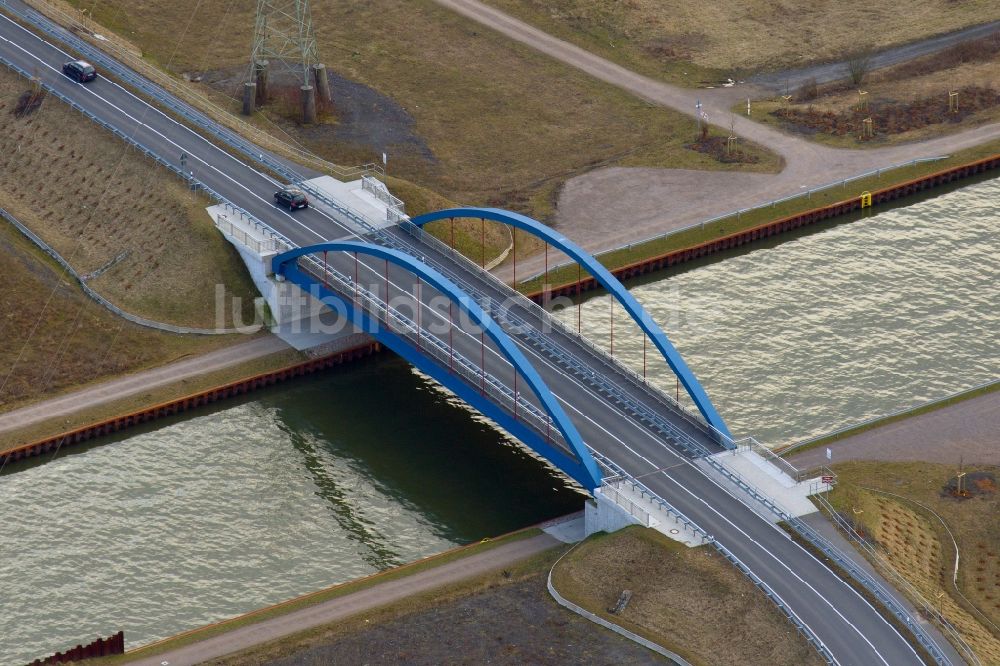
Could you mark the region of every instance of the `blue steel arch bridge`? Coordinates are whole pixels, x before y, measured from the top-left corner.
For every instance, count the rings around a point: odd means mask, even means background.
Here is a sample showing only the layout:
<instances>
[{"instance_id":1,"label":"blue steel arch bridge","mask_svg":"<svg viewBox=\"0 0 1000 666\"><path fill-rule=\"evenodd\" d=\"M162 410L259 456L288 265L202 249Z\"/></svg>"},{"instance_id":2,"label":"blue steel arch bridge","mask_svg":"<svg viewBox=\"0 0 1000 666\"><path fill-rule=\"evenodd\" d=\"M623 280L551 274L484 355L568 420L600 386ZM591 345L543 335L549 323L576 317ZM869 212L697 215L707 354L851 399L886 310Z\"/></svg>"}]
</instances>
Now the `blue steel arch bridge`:
<instances>
[{"instance_id":1,"label":"blue steel arch bridge","mask_svg":"<svg viewBox=\"0 0 1000 666\"><path fill-rule=\"evenodd\" d=\"M701 386L665 334L614 277L572 242L528 217L497 209L460 208L409 219L402 215L375 222L309 184L313 172L272 155L169 92L173 82L155 83L18 0L0 0L0 62L44 88L55 102L60 100L263 229L286 250L271 258L274 275L310 291L473 406L595 495L613 480L625 481L711 543L773 600L830 664L917 664L925 661L885 617L826 566L773 525L780 519L844 569L907 628L937 664L955 663L961 659L915 619L889 588L843 555L817 532L720 464L718 454L735 446L724 423ZM675 374L696 407L692 413L533 302L422 229L425 223L459 217L490 219L534 235L574 259L605 287ZM290 214L276 209L269 200L278 180L300 184L320 206ZM82 87L60 74L61 63L76 56L90 60L106 75ZM978 663L964 646L962 658Z\"/></svg>"},{"instance_id":2,"label":"blue steel arch bridge","mask_svg":"<svg viewBox=\"0 0 1000 666\"><path fill-rule=\"evenodd\" d=\"M733 447L727 428L699 382L660 327L611 272L564 236L526 216L493 208L465 208L439 211L401 222L399 228L423 246L418 253L370 242L327 242L288 250L271 260L274 274L301 287L440 383L590 491L600 485L602 473L568 409L580 416L597 411L596 403L612 398L647 418L659 417L669 442L688 454ZM705 420L701 422L683 410L679 405L569 329L536 304L496 280L474 287L462 273L478 271L475 265L422 230L427 223L470 216L505 223L532 234L578 261L613 295L674 372ZM681 417L684 427L668 426L671 417ZM607 376L610 367L620 375L616 383ZM563 380L567 368L576 376L571 383ZM566 346L577 346L576 358L566 353ZM581 425L593 431L592 416ZM382 230L381 240L392 240L392 234ZM645 396L629 396L629 388Z\"/></svg>"}]
</instances>

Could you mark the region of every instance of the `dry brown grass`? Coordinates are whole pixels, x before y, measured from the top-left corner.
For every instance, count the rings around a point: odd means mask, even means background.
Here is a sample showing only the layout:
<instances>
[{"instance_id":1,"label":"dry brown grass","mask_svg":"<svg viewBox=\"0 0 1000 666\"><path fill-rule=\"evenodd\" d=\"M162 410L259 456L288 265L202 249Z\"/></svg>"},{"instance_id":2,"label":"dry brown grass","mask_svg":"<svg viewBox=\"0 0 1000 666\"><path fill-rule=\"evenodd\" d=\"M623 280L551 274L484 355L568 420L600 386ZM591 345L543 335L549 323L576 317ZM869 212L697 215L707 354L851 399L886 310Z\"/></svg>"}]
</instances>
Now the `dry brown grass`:
<instances>
[{"instance_id":1,"label":"dry brown grass","mask_svg":"<svg viewBox=\"0 0 1000 666\"><path fill-rule=\"evenodd\" d=\"M162 322L211 328L215 325L215 286L222 283L230 295L241 297L249 314L256 291L237 253L214 228L203 208L211 202L189 191L179 180L57 100L48 97L37 111L20 119L10 112L18 96L30 87L28 82L5 69L0 71L0 203L62 254L80 274L92 273L125 251L129 255L89 284L126 311Z\"/></svg>"},{"instance_id":2,"label":"dry brown grass","mask_svg":"<svg viewBox=\"0 0 1000 666\"><path fill-rule=\"evenodd\" d=\"M836 465L839 484L831 499L837 509L864 527L896 569L956 627L984 663L1000 663L1000 606L1000 501L995 492L959 501L942 494L943 487L956 476L957 467L919 463L868 463ZM942 519L954 536L959 548L959 595L951 584L955 553L951 539L934 513ZM868 487L894 494L888 495L870 491ZM982 468L995 473L1000 472L995 468Z\"/></svg>"},{"instance_id":3,"label":"dry brown grass","mask_svg":"<svg viewBox=\"0 0 1000 666\"><path fill-rule=\"evenodd\" d=\"M945 1L939 0L902 0L892 3L876 3L853 0L837 2L804 1L724 0L706 3L687 0L625 0L619 3L602 0L485 0L492 4L551 32L642 71L681 82L695 83L702 77L738 71L779 69L841 59L862 44L877 50L1000 18L1000 5L990 0Z\"/></svg>"},{"instance_id":4,"label":"dry brown grass","mask_svg":"<svg viewBox=\"0 0 1000 666\"><path fill-rule=\"evenodd\" d=\"M553 573L553 583L564 596L589 610L672 650L693 663L717 666L753 664L821 664L821 659L774 605L747 579L719 555L708 547L688 548L652 530L638 527L631 527L610 535L597 535L582 544L559 563ZM634 593L627 607L620 615L612 616L607 612L625 588Z\"/></svg>"},{"instance_id":5,"label":"dry brown grass","mask_svg":"<svg viewBox=\"0 0 1000 666\"><path fill-rule=\"evenodd\" d=\"M77 286L14 228L4 222L0 224L0 250L7 262L4 287L0 294L0 370L0 409L4 410L75 386L166 362L231 343L231 338L177 336L138 327L114 316L85 296ZM50 423L48 428L61 431L64 424Z\"/></svg>"},{"instance_id":6,"label":"dry brown grass","mask_svg":"<svg viewBox=\"0 0 1000 666\"><path fill-rule=\"evenodd\" d=\"M751 167L724 165L684 147L695 135L694 122L675 112L656 107L490 31L427 0L346 0L315 0L312 5L321 55L330 69L389 96L414 119L414 132L425 142L433 158L402 145L390 150L392 174L431 188L460 203L504 205L545 217L551 214L556 191L564 180L590 169L627 160L630 165L696 168L748 168L775 171L779 164L772 154ZM253 20L254 3L200 3L195 0L181 0L171 3L125 0L80 0L74 4L91 8L95 18L140 46L145 57L175 74L241 66L247 61ZM383 148L337 141L330 132L317 134L285 123L281 128L322 156L343 165L371 161Z\"/></svg>"}]
</instances>

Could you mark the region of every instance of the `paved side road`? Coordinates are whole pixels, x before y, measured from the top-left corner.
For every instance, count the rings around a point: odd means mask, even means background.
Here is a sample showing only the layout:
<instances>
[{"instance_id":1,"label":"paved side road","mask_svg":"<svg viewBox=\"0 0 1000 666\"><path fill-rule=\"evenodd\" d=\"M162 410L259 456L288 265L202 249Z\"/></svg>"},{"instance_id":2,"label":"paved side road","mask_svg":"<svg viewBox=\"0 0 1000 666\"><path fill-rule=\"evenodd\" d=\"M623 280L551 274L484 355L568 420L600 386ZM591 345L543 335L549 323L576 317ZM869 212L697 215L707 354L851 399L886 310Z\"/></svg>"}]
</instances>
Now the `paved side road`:
<instances>
[{"instance_id":1,"label":"paved side road","mask_svg":"<svg viewBox=\"0 0 1000 666\"><path fill-rule=\"evenodd\" d=\"M661 169L598 169L568 181L558 201L557 227L588 251L596 253L740 209L758 205L872 170L921 158L944 155L1000 137L1000 122L921 142L876 149L852 150L829 148L731 113L731 106L760 91L751 86L697 90L677 87L639 74L549 34L477 0L435 0L439 4L590 75L654 104L692 116L699 100L712 123L727 127L732 121L737 135L766 147L785 159L785 169L778 175ZM518 274L526 276L542 272L544 259L534 256L519 263ZM508 280L512 277L510 265L498 268L497 275Z\"/></svg>"},{"instance_id":2,"label":"paved side road","mask_svg":"<svg viewBox=\"0 0 1000 666\"><path fill-rule=\"evenodd\" d=\"M563 544L546 533L537 536L509 543L408 576L384 582L362 590L274 618L244 626L217 636L170 651L131 662L139 666L186 666L226 655L399 601L404 598L502 568Z\"/></svg>"},{"instance_id":3,"label":"paved side road","mask_svg":"<svg viewBox=\"0 0 1000 666\"><path fill-rule=\"evenodd\" d=\"M57 419L84 409L141 393L166 384L208 373L290 348L285 342L272 334L228 347L77 390L64 395L0 414L0 433L32 425L50 419Z\"/></svg>"},{"instance_id":4,"label":"paved side road","mask_svg":"<svg viewBox=\"0 0 1000 666\"><path fill-rule=\"evenodd\" d=\"M1000 390L872 429L834 442L829 445L834 463L855 460L914 461L956 464L961 460L968 464L1000 465ZM791 463L802 469L806 469L827 463L825 445L788 457Z\"/></svg>"}]
</instances>

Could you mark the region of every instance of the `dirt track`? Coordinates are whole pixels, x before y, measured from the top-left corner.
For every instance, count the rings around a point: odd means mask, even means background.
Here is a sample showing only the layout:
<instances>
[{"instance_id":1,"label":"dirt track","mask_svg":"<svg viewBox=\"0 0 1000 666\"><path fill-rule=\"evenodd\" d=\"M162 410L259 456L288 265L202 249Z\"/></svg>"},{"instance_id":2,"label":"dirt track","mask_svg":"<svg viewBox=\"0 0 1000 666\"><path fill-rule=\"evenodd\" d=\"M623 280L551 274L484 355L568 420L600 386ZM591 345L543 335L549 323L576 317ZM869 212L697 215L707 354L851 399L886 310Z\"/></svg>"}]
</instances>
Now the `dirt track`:
<instances>
[{"instance_id":1,"label":"dirt track","mask_svg":"<svg viewBox=\"0 0 1000 666\"><path fill-rule=\"evenodd\" d=\"M739 209L757 205L871 170L919 158L944 155L1000 137L1000 124L987 125L923 142L863 151L829 148L731 114L729 108L741 100L755 96L755 89L745 86L707 90L684 89L643 76L555 37L476 0L436 0L438 3L563 62L652 103L694 116L696 101L701 101L711 123L728 126L732 120L737 135L763 145L782 156L787 167L777 176L720 172L614 168L597 170L570 180L558 200L557 224L560 230L590 252L605 250ZM542 271L544 258L538 257L519 262L518 274L529 275ZM511 278L509 266L497 271L502 277Z\"/></svg>"}]
</instances>

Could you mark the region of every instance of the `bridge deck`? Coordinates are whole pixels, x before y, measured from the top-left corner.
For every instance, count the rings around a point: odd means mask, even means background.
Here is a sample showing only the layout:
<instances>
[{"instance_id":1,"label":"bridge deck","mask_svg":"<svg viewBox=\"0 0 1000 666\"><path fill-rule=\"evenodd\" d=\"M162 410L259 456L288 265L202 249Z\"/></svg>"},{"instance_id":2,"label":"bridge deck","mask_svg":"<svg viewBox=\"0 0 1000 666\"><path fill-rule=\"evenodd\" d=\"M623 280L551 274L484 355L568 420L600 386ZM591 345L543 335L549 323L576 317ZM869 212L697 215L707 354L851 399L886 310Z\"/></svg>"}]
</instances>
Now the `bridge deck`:
<instances>
[{"instance_id":1,"label":"bridge deck","mask_svg":"<svg viewBox=\"0 0 1000 666\"><path fill-rule=\"evenodd\" d=\"M579 340L561 330L534 335L543 323L535 310L517 304L513 313L536 327L534 331L515 331L514 338L568 411L586 442L646 485L720 541L764 581L842 664L918 664L922 661L901 635L864 600L834 573L698 469L680 444L686 441L717 450L717 444L705 429L675 410ZM0 58L38 76L46 84L88 113L172 164L178 165L181 153L186 153L195 177L221 195L278 230L294 243L303 246L345 236L357 228L345 217L308 209L291 214L270 204L277 183L273 178L199 135L104 77L83 87L61 76L59 65L72 57L6 19L0 19ZM445 267L458 281L484 297L506 300L502 290L486 276L477 276L438 251L428 247L396 228L390 238L433 263ZM628 401L651 411L677 430L670 438L660 429L637 418ZM481 355L475 338L463 334L455 340L455 348L473 360ZM508 374L491 347L486 363L497 377ZM413 288L402 271L392 271L391 279L404 289ZM621 388L623 398L608 398L608 384ZM340 257L341 268L353 273L353 258ZM18 0L6 0L0 7L24 10ZM374 274L385 270L375 262L361 262ZM574 372L562 362L568 359L579 364Z\"/></svg>"}]
</instances>

